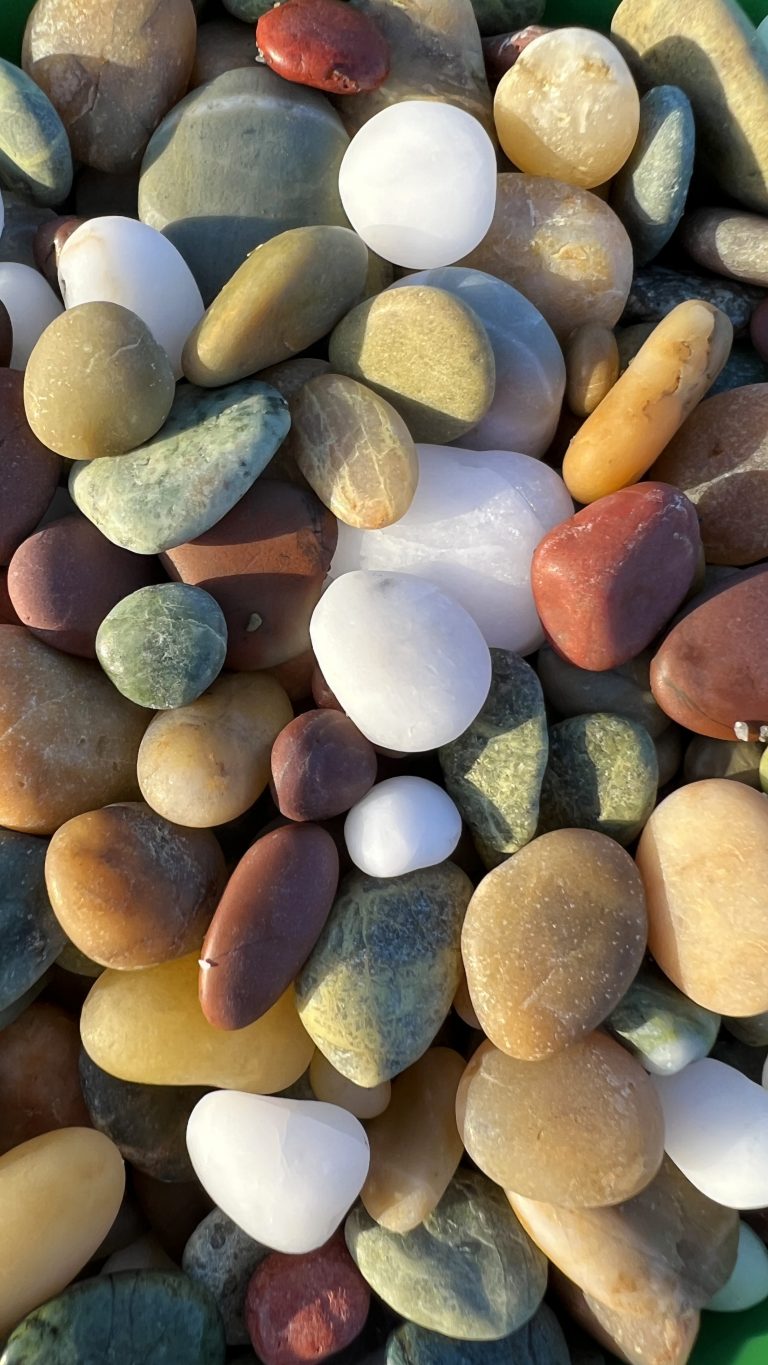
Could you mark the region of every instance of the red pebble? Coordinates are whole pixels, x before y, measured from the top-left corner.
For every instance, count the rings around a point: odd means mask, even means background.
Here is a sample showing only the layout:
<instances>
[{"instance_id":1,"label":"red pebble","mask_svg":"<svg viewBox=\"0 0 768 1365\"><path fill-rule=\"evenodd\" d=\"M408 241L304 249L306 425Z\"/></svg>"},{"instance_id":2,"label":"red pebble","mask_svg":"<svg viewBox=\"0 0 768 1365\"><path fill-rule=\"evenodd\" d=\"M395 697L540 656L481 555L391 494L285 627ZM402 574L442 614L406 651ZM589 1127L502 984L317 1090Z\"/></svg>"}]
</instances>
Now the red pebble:
<instances>
[{"instance_id":1,"label":"red pebble","mask_svg":"<svg viewBox=\"0 0 768 1365\"><path fill-rule=\"evenodd\" d=\"M267 64L284 79L338 95L353 94L376 90L389 75L389 45L371 18L341 0L285 0L260 18L256 28L256 42Z\"/></svg>"},{"instance_id":2,"label":"red pebble","mask_svg":"<svg viewBox=\"0 0 768 1365\"><path fill-rule=\"evenodd\" d=\"M300 1365L321 1361L343 1349L359 1335L365 1325L370 1303L370 1291L347 1251L341 1234L337 1234L321 1248L303 1255L271 1254L259 1265L248 1286L245 1308L246 1323L254 1350L266 1365Z\"/></svg>"}]
</instances>

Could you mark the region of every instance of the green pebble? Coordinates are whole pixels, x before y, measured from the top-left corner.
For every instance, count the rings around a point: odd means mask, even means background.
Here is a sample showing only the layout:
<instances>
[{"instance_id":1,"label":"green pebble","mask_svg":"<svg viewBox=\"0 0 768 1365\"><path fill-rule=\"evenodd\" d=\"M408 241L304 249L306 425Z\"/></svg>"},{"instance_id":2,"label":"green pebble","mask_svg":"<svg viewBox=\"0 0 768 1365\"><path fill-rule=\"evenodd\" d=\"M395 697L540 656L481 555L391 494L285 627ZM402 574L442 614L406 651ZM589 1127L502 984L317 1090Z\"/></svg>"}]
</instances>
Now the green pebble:
<instances>
[{"instance_id":1,"label":"green pebble","mask_svg":"<svg viewBox=\"0 0 768 1365\"><path fill-rule=\"evenodd\" d=\"M212 596L200 588L181 583L168 583L139 589L120 601L109 613L99 628L96 640L96 655L104 671L119 691L130 700L143 707L161 710L187 705L202 695L220 673L226 655L227 629L223 613Z\"/></svg>"},{"instance_id":2,"label":"green pebble","mask_svg":"<svg viewBox=\"0 0 768 1365\"><path fill-rule=\"evenodd\" d=\"M0 57L0 185L28 196L41 205L57 205L67 198L72 186L73 166L68 136L58 113L42 89L20 68Z\"/></svg>"},{"instance_id":3,"label":"green pebble","mask_svg":"<svg viewBox=\"0 0 768 1365\"><path fill-rule=\"evenodd\" d=\"M546 700L563 718L598 712L617 714L640 723L654 739L669 726L669 719L656 704L650 689L650 666L652 651L646 650L631 661L614 669L596 672L579 668L562 658L550 646L543 646L537 657L536 666Z\"/></svg>"},{"instance_id":4,"label":"green pebble","mask_svg":"<svg viewBox=\"0 0 768 1365\"><path fill-rule=\"evenodd\" d=\"M495 1341L479 1342L456 1341L407 1321L389 1336L386 1351L386 1365L571 1365L571 1359L563 1332L555 1315L543 1302L536 1313L525 1325L509 1335Z\"/></svg>"},{"instance_id":5,"label":"green pebble","mask_svg":"<svg viewBox=\"0 0 768 1365\"><path fill-rule=\"evenodd\" d=\"M472 0L472 4L481 34L485 36L514 32L532 24L538 24L544 12L545 0Z\"/></svg>"},{"instance_id":6,"label":"green pebble","mask_svg":"<svg viewBox=\"0 0 768 1365\"><path fill-rule=\"evenodd\" d=\"M541 790L539 834L563 828L586 828L608 835L624 845L630 843L641 831L653 809L658 787L658 761L653 741L642 725L607 712L568 718L550 729L549 759Z\"/></svg>"},{"instance_id":7,"label":"green pebble","mask_svg":"<svg viewBox=\"0 0 768 1365\"><path fill-rule=\"evenodd\" d=\"M0 935L3 947L0 957L0 1010L5 1010L32 988L54 962L66 942L66 937L51 908L46 889L44 869L48 841L31 835L0 829Z\"/></svg>"},{"instance_id":8,"label":"green pebble","mask_svg":"<svg viewBox=\"0 0 768 1365\"><path fill-rule=\"evenodd\" d=\"M226 1338L228 1345L246 1345L250 1339L245 1323L244 1308L248 1284L259 1263L270 1253L270 1249L253 1240L220 1209L215 1208L202 1221L190 1236L183 1253L182 1268L193 1282L202 1286L216 1302L224 1324Z\"/></svg>"},{"instance_id":9,"label":"green pebble","mask_svg":"<svg viewBox=\"0 0 768 1365\"><path fill-rule=\"evenodd\" d=\"M222 1323L212 1299L205 1291L177 1272L127 1271L81 1281L28 1315L13 1331L0 1358L0 1365L194 1365L224 1365L226 1352Z\"/></svg>"},{"instance_id":10,"label":"green pebble","mask_svg":"<svg viewBox=\"0 0 768 1365\"><path fill-rule=\"evenodd\" d=\"M661 85L648 90L640 99L640 122L637 140L630 156L614 180L611 192L611 206L622 221L632 241L636 265L643 265L657 256L674 232L683 214L694 164L695 128L693 112L687 95L675 85Z\"/></svg>"},{"instance_id":11,"label":"green pebble","mask_svg":"<svg viewBox=\"0 0 768 1365\"><path fill-rule=\"evenodd\" d=\"M446 786L470 829L485 867L492 868L527 844L536 835L541 787L546 767L549 747L545 705L541 685L533 669L522 658L506 650L492 648L492 683L485 705L468 729L458 738L438 751Z\"/></svg>"},{"instance_id":12,"label":"green pebble","mask_svg":"<svg viewBox=\"0 0 768 1365\"><path fill-rule=\"evenodd\" d=\"M362 1207L354 1208L346 1220L345 1235L350 1253L367 1283L392 1309L419 1326L464 1341L492 1341L507 1336L525 1324L540 1305L547 1283L547 1261L517 1220L501 1188L477 1172L460 1169L437 1206L419 1226L404 1234L392 1233L375 1222Z\"/></svg>"},{"instance_id":13,"label":"green pebble","mask_svg":"<svg viewBox=\"0 0 768 1365\"><path fill-rule=\"evenodd\" d=\"M470 880L454 863L447 862L391 879L376 879L356 871L346 877L319 940L295 982L301 1021L322 1053L345 1077L368 1088L393 1078L419 1058L432 1041L448 1013L459 982L461 967L460 945L461 925L473 890Z\"/></svg>"},{"instance_id":14,"label":"green pebble","mask_svg":"<svg viewBox=\"0 0 768 1365\"><path fill-rule=\"evenodd\" d=\"M186 1128L192 1109L209 1090L200 1087L184 1086L146 1085L122 1080L102 1070L83 1050L80 1055L79 1070L82 1092L93 1126L110 1138L131 1165L158 1180L170 1182L192 1181L196 1176L186 1148Z\"/></svg>"},{"instance_id":15,"label":"green pebble","mask_svg":"<svg viewBox=\"0 0 768 1365\"><path fill-rule=\"evenodd\" d=\"M78 508L115 544L139 554L157 554L197 538L223 518L244 495L273 456L289 430L290 418L286 401L277 391L257 380L248 379L214 391L184 384L180 385L169 417L161 431L141 448L124 456L75 463L70 475L70 492Z\"/></svg>"},{"instance_id":16,"label":"green pebble","mask_svg":"<svg viewBox=\"0 0 768 1365\"><path fill-rule=\"evenodd\" d=\"M717 1037L721 1021L719 1016L694 1003L653 967L643 967L621 1001L607 1019L605 1027L637 1056L649 1072L659 1075L675 1074L689 1064L708 1055Z\"/></svg>"}]
</instances>

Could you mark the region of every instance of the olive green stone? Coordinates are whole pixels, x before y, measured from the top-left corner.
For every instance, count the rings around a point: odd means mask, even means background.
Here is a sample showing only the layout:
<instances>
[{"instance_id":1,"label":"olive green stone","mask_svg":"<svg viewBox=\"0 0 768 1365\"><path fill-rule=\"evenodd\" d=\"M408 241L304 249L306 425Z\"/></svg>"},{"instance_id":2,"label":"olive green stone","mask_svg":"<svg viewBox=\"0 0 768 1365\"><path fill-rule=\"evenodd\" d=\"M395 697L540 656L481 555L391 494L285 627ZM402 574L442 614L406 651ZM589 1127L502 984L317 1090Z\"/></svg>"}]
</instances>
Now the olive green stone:
<instances>
[{"instance_id":1,"label":"olive green stone","mask_svg":"<svg viewBox=\"0 0 768 1365\"><path fill-rule=\"evenodd\" d=\"M245 1323L244 1310L248 1284L259 1263L270 1253L270 1249L253 1240L219 1208L214 1208L195 1229L185 1246L182 1259L182 1268L192 1281L204 1288L216 1302L224 1324L227 1343L231 1345L246 1345L250 1340Z\"/></svg>"},{"instance_id":2,"label":"olive green stone","mask_svg":"<svg viewBox=\"0 0 768 1365\"><path fill-rule=\"evenodd\" d=\"M0 1365L107 1365L108 1361L121 1365L224 1365L226 1353L223 1326L214 1302L206 1292L179 1273L147 1270L121 1272L81 1281L27 1316L13 1331L0 1358Z\"/></svg>"},{"instance_id":3,"label":"olive green stone","mask_svg":"<svg viewBox=\"0 0 768 1365\"><path fill-rule=\"evenodd\" d=\"M461 924L473 889L467 876L452 863L446 862L393 879L376 879L355 870L346 877L319 940L295 982L301 1021L322 1053L338 1071L357 1084L370 1087L391 1079L419 1058L432 1041L448 1013L459 982L461 968L460 945Z\"/></svg>"},{"instance_id":4,"label":"olive green stone","mask_svg":"<svg viewBox=\"0 0 768 1365\"><path fill-rule=\"evenodd\" d=\"M378 1224L360 1206L349 1214L345 1227L347 1246L360 1271L373 1290L396 1312L421 1327L464 1341L488 1341L504 1337L524 1325L539 1307L547 1283L547 1261L519 1224L501 1188L477 1172L460 1169L437 1206L419 1226L404 1234L392 1233Z\"/></svg>"},{"instance_id":5,"label":"olive green stone","mask_svg":"<svg viewBox=\"0 0 768 1365\"><path fill-rule=\"evenodd\" d=\"M329 342L329 357L333 369L367 384L395 407L403 418L415 442L446 444L478 424L489 408L495 392L495 360L488 336L476 313L447 291L421 285L384 292L358 305L335 327Z\"/></svg>"},{"instance_id":6,"label":"olive green stone","mask_svg":"<svg viewBox=\"0 0 768 1365\"><path fill-rule=\"evenodd\" d=\"M652 650L646 650L627 663L613 669L598 672L582 669L565 660L549 646L544 646L537 655L536 666L547 702L563 717L577 716L592 712L605 712L623 716L641 724L654 739L670 724L669 719L656 704L651 693L649 675Z\"/></svg>"},{"instance_id":7,"label":"olive green stone","mask_svg":"<svg viewBox=\"0 0 768 1365\"><path fill-rule=\"evenodd\" d=\"M540 793L548 756L547 722L542 688L534 670L522 658L506 650L492 648L492 681L487 699L477 718L459 738L440 749L439 756L446 786L470 829L485 866L492 868L527 844L537 833Z\"/></svg>"},{"instance_id":8,"label":"olive green stone","mask_svg":"<svg viewBox=\"0 0 768 1365\"><path fill-rule=\"evenodd\" d=\"M31 835L0 829L0 936L3 945L0 957L0 1010L5 1010L33 987L55 960L67 940L51 908L45 885L44 867L48 841Z\"/></svg>"},{"instance_id":9,"label":"olive green stone","mask_svg":"<svg viewBox=\"0 0 768 1365\"><path fill-rule=\"evenodd\" d=\"M315 225L285 231L257 248L227 282L187 340L183 355L184 374L194 383L210 387L227 384L294 356L324 337L363 295L368 269L368 251L359 237L346 227Z\"/></svg>"},{"instance_id":10,"label":"olive green stone","mask_svg":"<svg viewBox=\"0 0 768 1365\"><path fill-rule=\"evenodd\" d=\"M692 738L685 752L683 775L686 783L712 778L726 778L744 783L759 790L761 786L760 769L766 746L757 742L720 740L698 735Z\"/></svg>"},{"instance_id":11,"label":"olive green stone","mask_svg":"<svg viewBox=\"0 0 768 1365\"><path fill-rule=\"evenodd\" d=\"M645 728L636 722L606 712L568 718L550 728L549 758L541 790L539 833L566 828L584 828L603 833L626 845L639 834L654 807L658 785L658 761L653 741Z\"/></svg>"},{"instance_id":12,"label":"olive green stone","mask_svg":"<svg viewBox=\"0 0 768 1365\"><path fill-rule=\"evenodd\" d=\"M156 437L139 450L117 459L102 459L75 465L70 474L70 492L77 506L111 542L140 554L157 554L195 539L216 524L239 501L268 463L288 431L290 420L287 402L275 390L256 380L247 380L216 391L180 384L168 421Z\"/></svg>"},{"instance_id":13,"label":"olive green stone","mask_svg":"<svg viewBox=\"0 0 768 1365\"><path fill-rule=\"evenodd\" d=\"M571 1359L561 1327L551 1308L543 1302L533 1317L522 1327L507 1336L489 1342L470 1342L453 1340L406 1321L389 1336L386 1348L386 1365L571 1365Z\"/></svg>"},{"instance_id":14,"label":"olive green stone","mask_svg":"<svg viewBox=\"0 0 768 1365\"><path fill-rule=\"evenodd\" d=\"M186 1146L186 1127L193 1108L208 1090L200 1087L184 1086L145 1085L122 1080L102 1070L83 1050L80 1055L79 1070L83 1096L94 1127L104 1133L116 1144L125 1160L156 1179L171 1182L192 1181L195 1177Z\"/></svg>"},{"instance_id":15,"label":"olive green stone","mask_svg":"<svg viewBox=\"0 0 768 1365\"><path fill-rule=\"evenodd\" d=\"M607 1019L605 1027L635 1055L652 1074L664 1075L676 1073L689 1064L708 1055L717 1037L721 1021L720 1016L694 1003L655 968L648 966L641 969L626 994Z\"/></svg>"},{"instance_id":16,"label":"olive green stone","mask_svg":"<svg viewBox=\"0 0 768 1365\"><path fill-rule=\"evenodd\" d=\"M67 198L72 185L73 165L68 137L57 111L41 88L20 68L0 57L0 185L27 195L40 204L55 205Z\"/></svg>"},{"instance_id":17,"label":"olive green stone","mask_svg":"<svg viewBox=\"0 0 768 1365\"><path fill-rule=\"evenodd\" d=\"M103 669L118 690L136 704L158 710L184 706L197 699L211 684L221 671L226 653L227 631L224 615L215 599L203 589L182 583L167 583L142 588L122 599L109 613L99 628L96 639L96 654Z\"/></svg>"}]
</instances>

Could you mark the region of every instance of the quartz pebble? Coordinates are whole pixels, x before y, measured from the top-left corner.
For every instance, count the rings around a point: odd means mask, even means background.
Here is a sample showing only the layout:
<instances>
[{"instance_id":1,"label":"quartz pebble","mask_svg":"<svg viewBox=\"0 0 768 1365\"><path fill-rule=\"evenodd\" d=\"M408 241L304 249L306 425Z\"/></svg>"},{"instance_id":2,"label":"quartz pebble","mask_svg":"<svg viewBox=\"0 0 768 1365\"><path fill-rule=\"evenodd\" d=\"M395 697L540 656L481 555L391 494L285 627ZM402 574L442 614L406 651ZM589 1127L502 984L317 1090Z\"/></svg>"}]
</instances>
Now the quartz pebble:
<instances>
[{"instance_id":1,"label":"quartz pebble","mask_svg":"<svg viewBox=\"0 0 768 1365\"><path fill-rule=\"evenodd\" d=\"M320 709L305 712L285 726L276 739L271 754L272 779L279 811L293 821L324 820L347 811L364 797L375 781L377 768L374 749L348 717L333 711Z\"/></svg>"},{"instance_id":2,"label":"quartz pebble","mask_svg":"<svg viewBox=\"0 0 768 1365\"><path fill-rule=\"evenodd\" d=\"M48 841L3 829L0 833L0 908L6 949L0 968L0 1008L4 1009L21 997L40 979L55 960L65 943L65 934L53 913L45 886L44 869Z\"/></svg>"},{"instance_id":3,"label":"quartz pebble","mask_svg":"<svg viewBox=\"0 0 768 1365\"><path fill-rule=\"evenodd\" d=\"M139 705L159 709L168 709L189 704L206 691L220 671L225 659L227 634L224 616L215 600L200 588L183 584L163 584L140 589L120 601L101 622L96 640L96 653L101 666L119 692Z\"/></svg>"},{"instance_id":4,"label":"quartz pebble","mask_svg":"<svg viewBox=\"0 0 768 1365\"><path fill-rule=\"evenodd\" d=\"M256 42L267 64L283 78L301 85L306 85L337 95L352 95L377 89L387 77L389 69L389 50L387 42L376 25L366 14L341 4L339 0L288 0L260 17L256 29Z\"/></svg>"},{"instance_id":5,"label":"quartz pebble","mask_svg":"<svg viewBox=\"0 0 768 1365\"><path fill-rule=\"evenodd\" d=\"M284 1099L224 1090L211 1093L199 1102L188 1121L187 1142L196 1173L210 1195L252 1238L275 1250L296 1254L312 1251L326 1244L359 1192L368 1169L369 1151L364 1129L348 1111L321 1102ZM317 1181L318 1168L323 1170L323 1181Z\"/></svg>"},{"instance_id":6,"label":"quartz pebble","mask_svg":"<svg viewBox=\"0 0 768 1365\"><path fill-rule=\"evenodd\" d=\"M36 270L25 264L0 261L0 299L8 311L12 328L13 345L10 364L12 369L25 370L30 356L37 342L48 327L62 312L62 306L50 286Z\"/></svg>"},{"instance_id":7,"label":"quartz pebble","mask_svg":"<svg viewBox=\"0 0 768 1365\"><path fill-rule=\"evenodd\" d=\"M768 1297L768 1249L763 1241L748 1224L740 1219L737 1260L730 1277L705 1305L710 1311L723 1312L741 1312L754 1306Z\"/></svg>"},{"instance_id":8,"label":"quartz pebble","mask_svg":"<svg viewBox=\"0 0 768 1365\"><path fill-rule=\"evenodd\" d=\"M672 236L683 214L694 164L695 138L694 117L688 97L678 86L664 84L649 89L640 100L640 118L638 136L630 155L614 180L611 189L611 204L626 228L632 241L636 263L642 265L655 258Z\"/></svg>"},{"instance_id":9,"label":"quartz pebble","mask_svg":"<svg viewBox=\"0 0 768 1365\"><path fill-rule=\"evenodd\" d=\"M302 1365L308 1358L318 1362L342 1350L358 1337L365 1324L370 1302L370 1291L347 1251L342 1233L337 1233L324 1246L297 1257L274 1252L257 1267L248 1287L245 1305L245 1315L252 1344L265 1365Z\"/></svg>"},{"instance_id":10,"label":"quartz pebble","mask_svg":"<svg viewBox=\"0 0 768 1365\"><path fill-rule=\"evenodd\" d=\"M624 996L605 1021L605 1027L612 1033L637 1057L648 1072L658 1075L674 1074L710 1053L718 1034L721 1021L720 1015L702 1008L680 991L661 973L646 965L640 971Z\"/></svg>"},{"instance_id":11,"label":"quartz pebble","mask_svg":"<svg viewBox=\"0 0 768 1365\"><path fill-rule=\"evenodd\" d=\"M372 877L395 877L442 862L452 854L460 838L462 825L459 811L445 791L435 784L417 776L405 775L385 780L374 787L348 812L344 827L345 843L354 864Z\"/></svg>"},{"instance_id":12,"label":"quartz pebble","mask_svg":"<svg viewBox=\"0 0 768 1365\"><path fill-rule=\"evenodd\" d=\"M40 85L19 68L0 57L0 184L29 196L39 204L60 204L69 194L72 183L72 157L67 134L58 114Z\"/></svg>"},{"instance_id":13,"label":"quartz pebble","mask_svg":"<svg viewBox=\"0 0 768 1365\"><path fill-rule=\"evenodd\" d=\"M84 1101L78 1073L79 1033L76 1022L60 1007L47 1001L24 1002L22 1014L0 1030L0 1155L37 1136L61 1128L89 1126L90 1120Z\"/></svg>"},{"instance_id":14,"label":"quartz pebble","mask_svg":"<svg viewBox=\"0 0 768 1365\"><path fill-rule=\"evenodd\" d=\"M392 1086L388 1080L372 1087L359 1086L337 1071L321 1052L315 1050L308 1073L313 1096L317 1099L344 1108L360 1120L368 1120L379 1115L389 1106Z\"/></svg>"},{"instance_id":15,"label":"quartz pebble","mask_svg":"<svg viewBox=\"0 0 768 1365\"><path fill-rule=\"evenodd\" d=\"M193 1180L194 1173L187 1153L185 1135L189 1114L205 1092L202 1088L190 1086L145 1085L119 1079L100 1067L80 1048L79 1074L90 1123L113 1141L126 1161L135 1169L162 1181L178 1183Z\"/></svg>"},{"instance_id":16,"label":"quartz pebble","mask_svg":"<svg viewBox=\"0 0 768 1365\"><path fill-rule=\"evenodd\" d=\"M625 718L602 712L567 719L551 727L549 738L549 756L540 796L539 833L571 827L589 829L608 835L622 845L628 845L638 836L655 805L659 780L659 765L653 742L643 726Z\"/></svg>"},{"instance_id":17,"label":"quartz pebble","mask_svg":"<svg viewBox=\"0 0 768 1365\"><path fill-rule=\"evenodd\" d=\"M193 1231L184 1248L181 1263L183 1271L192 1281L208 1291L215 1301L224 1324L228 1345L245 1345L249 1340L244 1311L248 1285L257 1267L269 1253L268 1249L255 1241L221 1210L215 1207Z\"/></svg>"}]
</instances>

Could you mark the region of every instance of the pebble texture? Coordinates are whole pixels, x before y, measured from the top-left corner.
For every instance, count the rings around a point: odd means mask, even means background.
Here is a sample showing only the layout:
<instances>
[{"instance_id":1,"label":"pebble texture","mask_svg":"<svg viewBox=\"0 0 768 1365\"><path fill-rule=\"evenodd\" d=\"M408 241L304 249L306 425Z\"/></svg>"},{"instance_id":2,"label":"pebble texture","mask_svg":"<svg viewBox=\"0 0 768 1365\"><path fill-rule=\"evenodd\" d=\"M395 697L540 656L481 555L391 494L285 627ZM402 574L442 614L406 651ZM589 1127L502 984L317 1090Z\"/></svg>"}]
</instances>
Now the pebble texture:
<instances>
[{"instance_id":1,"label":"pebble texture","mask_svg":"<svg viewBox=\"0 0 768 1365\"><path fill-rule=\"evenodd\" d=\"M103 620L96 637L96 655L103 669L118 690L136 704L158 710L183 706L196 700L213 682L221 670L226 655L227 631L223 613L211 595L199 588L185 584L161 584L140 589L120 601Z\"/></svg>"},{"instance_id":2,"label":"pebble texture","mask_svg":"<svg viewBox=\"0 0 768 1365\"><path fill-rule=\"evenodd\" d=\"M343 1234L338 1232L322 1247L300 1256L273 1253L258 1266L248 1286L245 1311L251 1341L264 1365L302 1365L308 1358L318 1362L342 1350L358 1337L365 1324L370 1304L370 1291L346 1249Z\"/></svg>"},{"instance_id":3,"label":"pebble texture","mask_svg":"<svg viewBox=\"0 0 768 1365\"><path fill-rule=\"evenodd\" d=\"M546 699L561 716L576 716L599 711L623 716L642 725L655 740L669 725L669 720L657 705L651 693L649 675L652 654L650 650L644 651L629 662L614 669L603 671L592 671L579 668L561 657L550 646L545 646L537 655L537 669Z\"/></svg>"},{"instance_id":4,"label":"pebble texture","mask_svg":"<svg viewBox=\"0 0 768 1365\"><path fill-rule=\"evenodd\" d=\"M124 1159L135 1168L160 1181L178 1183L193 1180L194 1174L187 1152L185 1138L187 1121L192 1110L206 1090L191 1086L144 1085L120 1079L104 1071L81 1049L79 1061L79 1072L83 1095L91 1123L114 1142Z\"/></svg>"},{"instance_id":5,"label":"pebble texture","mask_svg":"<svg viewBox=\"0 0 768 1365\"><path fill-rule=\"evenodd\" d=\"M257 1267L269 1253L268 1249L252 1239L219 1208L214 1208L195 1229L184 1248L181 1264L184 1272L192 1281L206 1290L215 1301L223 1322L228 1345L245 1345L250 1341L244 1314L247 1287Z\"/></svg>"},{"instance_id":6,"label":"pebble texture","mask_svg":"<svg viewBox=\"0 0 768 1365\"><path fill-rule=\"evenodd\" d=\"M756 214L742 213L726 209L697 209L685 218L681 233L681 239L686 250L697 264L709 270L764 288L768 285L768 229L764 218Z\"/></svg>"},{"instance_id":7,"label":"pebble texture","mask_svg":"<svg viewBox=\"0 0 768 1365\"><path fill-rule=\"evenodd\" d=\"M658 255L674 232L683 214L694 163L695 141L694 115L687 95L677 85L661 85L648 90L640 99L640 125L637 139L628 159L614 180L611 189L611 204L630 234L636 265L644 265Z\"/></svg>"},{"instance_id":8,"label":"pebble texture","mask_svg":"<svg viewBox=\"0 0 768 1365\"><path fill-rule=\"evenodd\" d=\"M641 724L605 712L566 719L550 729L548 763L541 790L539 833L571 827L598 831L626 846L640 833L655 804L659 775L658 760L652 739Z\"/></svg>"},{"instance_id":9,"label":"pebble texture","mask_svg":"<svg viewBox=\"0 0 768 1365\"><path fill-rule=\"evenodd\" d=\"M636 324L658 322L679 305L690 300L700 300L720 310L729 318L737 336L743 336L748 328L752 312L764 296L764 291L743 283L690 272L686 273L664 266L653 264L635 271L621 322Z\"/></svg>"},{"instance_id":10,"label":"pebble texture","mask_svg":"<svg viewBox=\"0 0 768 1365\"><path fill-rule=\"evenodd\" d=\"M385 1360L386 1365L571 1365L571 1356L559 1322L547 1304L541 1304L534 1316L523 1326L509 1336L490 1342L453 1341L442 1335L408 1322L395 1329L387 1340Z\"/></svg>"},{"instance_id":11,"label":"pebble texture","mask_svg":"<svg viewBox=\"0 0 768 1365\"><path fill-rule=\"evenodd\" d=\"M41 87L23 71L8 61L0 59L0 181L3 187L27 196L42 205L56 205L66 199L71 188L73 171L71 150L67 133L56 110Z\"/></svg>"},{"instance_id":12,"label":"pebble texture","mask_svg":"<svg viewBox=\"0 0 768 1365\"><path fill-rule=\"evenodd\" d=\"M55 960L65 943L65 934L53 913L45 887L44 870L47 841L7 830L0 830L0 917L5 948L0 969L0 1008L5 1008L23 995L45 972Z\"/></svg>"}]
</instances>

